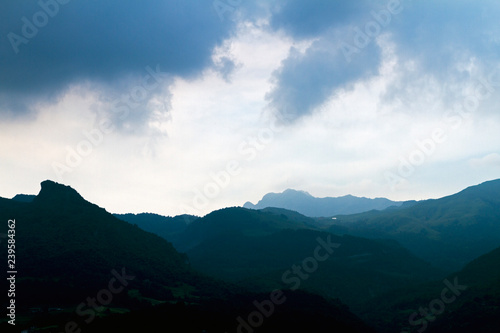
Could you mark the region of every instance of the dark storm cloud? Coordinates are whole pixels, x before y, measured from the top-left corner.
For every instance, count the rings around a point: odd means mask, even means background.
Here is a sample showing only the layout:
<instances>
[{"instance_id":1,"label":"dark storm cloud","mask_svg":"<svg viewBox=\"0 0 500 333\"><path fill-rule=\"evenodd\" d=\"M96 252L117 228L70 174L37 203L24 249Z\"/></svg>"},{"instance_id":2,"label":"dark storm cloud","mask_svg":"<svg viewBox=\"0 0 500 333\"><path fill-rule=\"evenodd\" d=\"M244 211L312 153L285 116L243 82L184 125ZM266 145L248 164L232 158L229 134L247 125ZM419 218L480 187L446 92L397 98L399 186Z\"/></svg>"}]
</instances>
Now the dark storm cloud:
<instances>
[{"instance_id":1,"label":"dark storm cloud","mask_svg":"<svg viewBox=\"0 0 500 333\"><path fill-rule=\"evenodd\" d=\"M385 97L386 101L391 101L395 99L417 100L422 99L421 89L416 88L424 75L438 83L438 87L433 90L437 93L437 98L447 105L452 105L463 99L463 87L468 85L475 84L479 78L485 79L492 73L499 71L500 57L500 24L500 4L496 1L442 1L434 2L426 1L408 3L396 28L391 31L393 41L396 47L396 53L401 61L396 69L400 74L399 78L388 88ZM409 61L413 62L411 70L405 69ZM496 90L497 97L500 92Z\"/></svg>"},{"instance_id":2,"label":"dark storm cloud","mask_svg":"<svg viewBox=\"0 0 500 333\"><path fill-rule=\"evenodd\" d=\"M315 39L311 47L302 56L293 51L274 75L274 86L268 95L269 105L277 111L294 114L296 119L309 114L328 99L335 92L348 87L355 81L365 79L377 73L381 62L381 48L374 40L383 33L394 46L398 64L396 69L400 74L400 79L387 90L386 99L403 98L406 90L413 93L407 98L417 98L413 85L420 84L422 75L431 77L442 86L443 98L455 98L446 92L446 86L470 80L471 73L460 67L474 59L475 65L486 73L498 64L500 57L500 19L500 3L493 1L435 1L425 0L349 1L331 1L327 0L305 1L294 0L280 2L271 9L270 29L283 31L296 40ZM365 44L361 34L368 34L371 28L372 35ZM408 63L412 63L415 72L406 72ZM356 52L350 52L346 45L357 47ZM348 57L340 56L347 53Z\"/></svg>"},{"instance_id":3,"label":"dark storm cloud","mask_svg":"<svg viewBox=\"0 0 500 333\"><path fill-rule=\"evenodd\" d=\"M363 0L355 1L333 0L312 0L308 1L298 0L292 0L288 1L280 1L274 6L270 24L273 29L282 29L296 38L305 38L316 37L333 27L337 27L349 23L363 15L364 11L367 7L367 2Z\"/></svg>"},{"instance_id":4,"label":"dark storm cloud","mask_svg":"<svg viewBox=\"0 0 500 333\"><path fill-rule=\"evenodd\" d=\"M353 58L349 64L346 60L344 54L338 46L341 42L333 36L316 41L304 54L293 48L288 57L282 64L281 68L275 72L273 76L275 87L266 97L271 107L280 115L286 115L289 122L311 113L314 108L319 106L323 103L338 89L347 89L358 79L376 74L380 56L378 46L370 45L358 56Z\"/></svg>"},{"instance_id":5,"label":"dark storm cloud","mask_svg":"<svg viewBox=\"0 0 500 333\"><path fill-rule=\"evenodd\" d=\"M287 59L282 62L282 67L273 74L274 88L266 96L270 106L278 113L287 115L290 121L294 120L311 113L313 109L321 105L338 90L349 88L355 81L377 73L380 60L380 50L373 38L364 40L360 48L355 46L356 33L353 33L352 24L361 21L370 14L370 10L376 7L366 5L366 1L301 1L295 0L282 3L274 8L275 11L270 21L270 28L277 30L282 30L296 39L316 39L310 47L302 54L293 48ZM358 51L352 52L355 47Z\"/></svg>"},{"instance_id":6,"label":"dark storm cloud","mask_svg":"<svg viewBox=\"0 0 500 333\"><path fill-rule=\"evenodd\" d=\"M500 20L498 20L500 5L499 1L478 1L466 0L457 1L453 0L427 1L404 1L405 8L396 25L391 28L392 38L396 44L398 54L405 59L411 58L417 61L425 69L437 74L445 73L458 62L463 61L475 56L480 61L497 61L500 53L500 41L498 37L500 32Z\"/></svg>"},{"instance_id":7,"label":"dark storm cloud","mask_svg":"<svg viewBox=\"0 0 500 333\"><path fill-rule=\"evenodd\" d=\"M104 92L108 91L118 94L123 88L125 95L130 88L140 83L140 77L147 76L146 67L159 68L170 76L194 77L211 64L212 49L230 35L235 22L228 20L221 21L213 7L213 1L171 1L157 0L143 1L121 0L59 0L21 1L7 0L0 3L0 113L20 114L32 112L36 104L54 101L72 85L86 81ZM123 82L130 78L136 79L131 83Z\"/></svg>"}]
</instances>

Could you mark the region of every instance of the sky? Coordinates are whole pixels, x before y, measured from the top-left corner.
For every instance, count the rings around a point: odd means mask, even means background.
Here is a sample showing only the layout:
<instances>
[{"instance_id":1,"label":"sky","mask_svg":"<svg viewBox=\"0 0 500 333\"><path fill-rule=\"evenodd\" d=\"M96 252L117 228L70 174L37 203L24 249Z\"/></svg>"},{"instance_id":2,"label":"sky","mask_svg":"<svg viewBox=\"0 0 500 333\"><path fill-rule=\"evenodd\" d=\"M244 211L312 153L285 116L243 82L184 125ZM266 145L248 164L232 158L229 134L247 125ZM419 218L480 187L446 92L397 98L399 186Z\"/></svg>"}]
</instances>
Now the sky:
<instances>
[{"instance_id":1,"label":"sky","mask_svg":"<svg viewBox=\"0 0 500 333\"><path fill-rule=\"evenodd\" d=\"M264 194L289 188L306 191L318 197L351 195L405 200L435 198L453 194L469 186L500 177L500 1L431 0L361 0L357 1L313 0L209 0L189 1L155 0L143 1L121 0L5 0L0 3L0 197L10 198L19 193L38 194L41 181L48 179L73 187L86 199L114 213L148 212L171 216L185 213L203 216L213 210L258 201Z\"/></svg>"}]
</instances>

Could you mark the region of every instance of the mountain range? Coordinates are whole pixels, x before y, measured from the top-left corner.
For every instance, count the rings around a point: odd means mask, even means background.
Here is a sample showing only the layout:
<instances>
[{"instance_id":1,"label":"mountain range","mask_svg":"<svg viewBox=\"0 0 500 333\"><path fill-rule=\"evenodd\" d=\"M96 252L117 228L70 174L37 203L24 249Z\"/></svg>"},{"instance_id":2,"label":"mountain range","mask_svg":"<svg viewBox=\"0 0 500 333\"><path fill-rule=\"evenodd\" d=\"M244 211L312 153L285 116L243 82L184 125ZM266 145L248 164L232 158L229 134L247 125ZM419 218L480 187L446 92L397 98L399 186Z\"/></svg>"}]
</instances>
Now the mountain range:
<instances>
[{"instance_id":1,"label":"mountain range","mask_svg":"<svg viewBox=\"0 0 500 333\"><path fill-rule=\"evenodd\" d=\"M360 213L322 217L305 216L298 211L275 207L256 209L234 207L218 210L201 217L187 215L168 217L152 214L112 214L81 197L75 189L50 181L43 181L39 195L19 195L11 199L0 198L0 220L16 220L16 261L18 268L16 296L19 329L35 327L34 332L62 332L71 322L84 332L141 331L147 326L160 326L167 330L183 326L183 332L273 332L281 331L348 332L470 332L498 332L500 318L500 179L470 187L458 193L439 199L392 205L383 210L371 210ZM12 326L0 318L0 329L7 331ZM0 238L1 251L7 253L7 243ZM114 293L117 281L124 282L120 292ZM99 301L95 307L88 304L93 297ZM4 224L0 234L8 234Z\"/></svg>"},{"instance_id":2,"label":"mountain range","mask_svg":"<svg viewBox=\"0 0 500 333\"><path fill-rule=\"evenodd\" d=\"M370 238L387 238L396 240L418 256L449 272L459 270L468 262L500 245L500 180L491 180L478 185L469 187L458 193L438 199L420 201L408 207L395 210L373 211L345 216L337 216L328 230L333 233L354 235Z\"/></svg>"},{"instance_id":3,"label":"mountain range","mask_svg":"<svg viewBox=\"0 0 500 333\"><path fill-rule=\"evenodd\" d=\"M230 208L214 212L194 222L186 230L183 237L176 246L186 251L193 268L216 278L255 290L280 289L293 287L298 284L300 288L329 297L339 298L353 309L357 308L365 299L376 296L398 287L416 284L441 277L443 273L437 268L418 258L394 241L374 240L346 235L340 236L315 229L297 222L290 222L286 217L268 212L253 211L242 208ZM331 253L324 261L315 260L314 253L319 244L332 244ZM305 272L301 280L300 266ZM291 270L289 275L283 273Z\"/></svg>"},{"instance_id":4,"label":"mountain range","mask_svg":"<svg viewBox=\"0 0 500 333\"><path fill-rule=\"evenodd\" d=\"M333 197L317 198L304 191L300 191L288 189L281 193L268 193L255 205L250 202L246 202L242 207L252 209L261 209L269 207L274 207L287 209L296 211L306 216L313 217L329 217L341 214L353 214L373 210L382 210L392 206L401 206L404 202L398 202L383 198L377 198L373 199L348 195L340 197Z\"/></svg>"},{"instance_id":5,"label":"mountain range","mask_svg":"<svg viewBox=\"0 0 500 333\"><path fill-rule=\"evenodd\" d=\"M154 327L170 331L182 328L182 332L239 332L261 326L258 332L274 332L280 328L287 330L311 328L319 332L329 332L333 329L348 332L374 332L371 328L353 314L339 301L300 291L292 293L285 290L278 294L253 292L203 275L192 268L186 255L179 252L166 240L115 217L104 209L85 200L72 188L50 181L43 181L39 194L29 200L0 199L0 220L15 220L15 249L17 274L14 282L3 279L2 290L15 289L16 325L8 323L9 317L0 318L0 328L2 332L29 330L33 332L86 332L141 331ZM263 312L272 317L266 319L266 325L255 321L255 314L264 317ZM5 309L11 304L6 296L0 300ZM7 242L0 242L1 253L7 253ZM7 222L0 228L0 234L7 234Z\"/></svg>"},{"instance_id":6,"label":"mountain range","mask_svg":"<svg viewBox=\"0 0 500 333\"><path fill-rule=\"evenodd\" d=\"M396 290L370 300L364 305L363 318L382 332L428 332L432 333L445 332L453 332L464 333L474 331L485 333L499 333L500 323L500 246L492 251L481 256L468 263L462 270L449 274L446 278L415 286L410 286ZM428 309L433 308L437 309L433 313Z\"/></svg>"}]
</instances>

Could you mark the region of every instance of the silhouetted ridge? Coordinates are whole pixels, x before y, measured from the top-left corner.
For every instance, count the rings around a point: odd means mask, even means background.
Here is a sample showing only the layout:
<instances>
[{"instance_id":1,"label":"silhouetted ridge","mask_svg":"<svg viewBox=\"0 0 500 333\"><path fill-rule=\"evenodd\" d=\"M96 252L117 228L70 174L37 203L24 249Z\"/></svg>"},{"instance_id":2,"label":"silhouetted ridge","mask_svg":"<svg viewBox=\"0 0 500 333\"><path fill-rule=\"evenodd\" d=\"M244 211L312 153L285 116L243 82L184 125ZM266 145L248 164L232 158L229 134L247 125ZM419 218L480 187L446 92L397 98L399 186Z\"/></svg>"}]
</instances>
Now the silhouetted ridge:
<instances>
[{"instance_id":1,"label":"silhouetted ridge","mask_svg":"<svg viewBox=\"0 0 500 333\"><path fill-rule=\"evenodd\" d=\"M479 198L483 199L498 198L500 191L500 178L495 180L487 181L480 184L468 187L465 189L452 196L456 197L473 198Z\"/></svg>"},{"instance_id":2,"label":"silhouetted ridge","mask_svg":"<svg viewBox=\"0 0 500 333\"><path fill-rule=\"evenodd\" d=\"M15 218L16 266L20 273L16 283L16 331L23 331L33 327L33 331L69 332L67 323L74 323L72 331L92 332L141 331L146 323L154 326L165 325L166 329L181 327L183 332L235 332L239 323L235 318L257 311L252 300L264 300L269 297L269 291L254 295L240 288L203 276L192 269L187 256L178 252L165 240L117 218L103 209L87 201L72 188L50 181L44 181L40 192L33 203L20 202L0 197L0 220L5 222ZM275 307L275 314L267 320L262 332L290 331L294 328L303 327L315 332L329 331L356 332L373 332L339 302L330 302L320 297L297 291L286 295L286 304ZM261 227L252 225L257 216L264 226L272 230L293 224L284 216L256 211L248 211L241 208L210 214L208 227L219 226L219 230L225 230L228 225L243 226L253 234ZM0 231L0 243L3 253L7 253L7 222ZM171 220L191 221L190 226L199 220L195 217L183 216ZM11 325L0 319L0 332L11 331ZM8 307L9 298L4 297L0 302L4 309ZM150 214L146 217L165 222L160 216ZM2 290L9 290L8 280L4 279ZM232 220L233 211L239 220ZM207 231L201 223L201 228L195 230Z\"/></svg>"},{"instance_id":3,"label":"silhouetted ridge","mask_svg":"<svg viewBox=\"0 0 500 333\"><path fill-rule=\"evenodd\" d=\"M69 205L73 206L78 205L85 205L97 207L97 206L87 201L75 190L72 187L54 182L49 180L46 180L41 183L41 190L38 195L34 198L33 202L38 205L42 204L52 206L57 205L60 209Z\"/></svg>"},{"instance_id":4,"label":"silhouetted ridge","mask_svg":"<svg viewBox=\"0 0 500 333\"><path fill-rule=\"evenodd\" d=\"M381 211L375 211L341 217L333 221L334 225L329 229L334 233L341 229L343 233L370 238L388 238L396 240L423 259L450 272L460 270L463 265L477 257L494 249L500 245L500 188L500 180L492 180L465 189L455 194L437 199L424 200L404 208Z\"/></svg>"},{"instance_id":5,"label":"silhouetted ridge","mask_svg":"<svg viewBox=\"0 0 500 333\"><path fill-rule=\"evenodd\" d=\"M36 196L34 195L18 194L12 198L12 200L20 202L30 203L34 200Z\"/></svg>"}]
</instances>

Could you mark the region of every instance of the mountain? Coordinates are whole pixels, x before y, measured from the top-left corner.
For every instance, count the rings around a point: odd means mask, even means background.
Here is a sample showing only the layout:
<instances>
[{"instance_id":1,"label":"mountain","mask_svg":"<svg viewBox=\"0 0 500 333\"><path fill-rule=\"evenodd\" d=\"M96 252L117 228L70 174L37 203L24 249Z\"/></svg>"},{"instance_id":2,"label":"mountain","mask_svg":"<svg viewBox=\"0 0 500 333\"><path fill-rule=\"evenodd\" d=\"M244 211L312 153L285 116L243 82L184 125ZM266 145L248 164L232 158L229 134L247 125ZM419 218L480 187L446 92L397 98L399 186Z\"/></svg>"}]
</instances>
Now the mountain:
<instances>
[{"instance_id":1,"label":"mountain","mask_svg":"<svg viewBox=\"0 0 500 333\"><path fill-rule=\"evenodd\" d=\"M467 289L463 293L457 300L456 304L451 311L446 312L437 322L430 325L429 332L458 333L464 333L474 331L489 333L494 333L499 332L500 322L500 247L474 260L465 266L463 270L455 274L462 280L461 284L466 285Z\"/></svg>"},{"instance_id":2,"label":"mountain","mask_svg":"<svg viewBox=\"0 0 500 333\"><path fill-rule=\"evenodd\" d=\"M12 200L22 202L32 202L35 198L37 196L33 195L19 194L12 198Z\"/></svg>"},{"instance_id":3,"label":"mountain","mask_svg":"<svg viewBox=\"0 0 500 333\"><path fill-rule=\"evenodd\" d=\"M4 220L15 219L16 259L18 269L23 275L23 286L18 297L30 304L42 306L48 302L65 303L72 303L88 290L95 290L104 281L109 280L112 269L119 271L123 268L137 277L131 284L135 288L144 287L145 279L150 280L146 283L165 290L165 295L174 293L182 283L189 284L190 279L197 280L197 276L188 265L186 256L177 252L173 246L161 238L117 219L103 209L85 200L73 188L45 180L41 185L41 191L32 202L22 202L0 198L0 218ZM68 291L67 297L61 294ZM55 295L64 297L58 299Z\"/></svg>"},{"instance_id":4,"label":"mountain","mask_svg":"<svg viewBox=\"0 0 500 333\"><path fill-rule=\"evenodd\" d=\"M0 220L5 221L0 228L0 251L7 254L7 247L15 237L15 274L12 280L3 280L1 286L4 291L15 290L16 326L12 327L6 316L0 319L0 331L7 332L14 328L18 331L34 327L34 332L79 332L139 331L153 323L167 331L182 328L182 332L240 332L250 325L262 326L258 332L270 332L279 327L309 327L318 332L337 330L348 332L374 332L339 302L307 293L284 291L278 296L269 292L251 293L235 286L209 278L192 269L185 254L177 252L171 244L162 238L116 218L105 210L87 201L73 188L50 181L43 181L39 194L30 202L0 198ZM0 303L7 308L11 303L5 294ZM9 238L7 230L10 224L16 235ZM255 324L260 315L265 322Z\"/></svg>"},{"instance_id":5,"label":"mountain","mask_svg":"<svg viewBox=\"0 0 500 333\"><path fill-rule=\"evenodd\" d=\"M207 224L197 224L191 228L189 232L184 233L190 224L200 217L189 215L182 215L171 217L148 213L134 214L112 214L117 218L136 226L146 231L151 232L173 243L178 250L182 252L198 244L203 239L219 233L225 233L233 229L247 228L250 233L252 228L257 232L268 233L275 230L286 228L307 228L317 229L317 225L320 224L317 220L304 216L294 211L278 208L270 207L258 211L236 208L231 209L233 213L239 210L239 218L236 219L236 223L231 225L227 225L225 219L225 215L219 213L225 210L213 212L207 219L216 221L207 228ZM246 221L258 221L263 223L252 225L252 222L245 226ZM272 220L271 224L264 222L264 220Z\"/></svg>"},{"instance_id":6,"label":"mountain","mask_svg":"<svg viewBox=\"0 0 500 333\"><path fill-rule=\"evenodd\" d=\"M394 210L374 211L345 216L337 216L329 230L335 233L341 234L345 233L370 238L388 238L396 240L420 257L449 272L456 271L462 268L464 264L500 245L500 180L494 180L467 188L460 192L443 198L423 201L414 204L409 207Z\"/></svg>"},{"instance_id":7,"label":"mountain","mask_svg":"<svg viewBox=\"0 0 500 333\"><path fill-rule=\"evenodd\" d=\"M163 217L155 214L119 215L124 221L86 200L71 187L48 181L42 182L40 194L33 196L17 196L12 199L0 198L0 220L7 222L0 225L0 252L7 253L15 238L15 282L4 279L0 287L4 290L15 287L17 330L35 327L35 332L89 331L93 332L140 331L146 323L168 330L182 328L182 332L246 332L308 331L375 332L354 313L382 332L420 331L437 332L498 332L500 313L500 227L500 179L468 188L456 194L439 199L407 203L399 207L331 218L311 218L294 211L273 207L257 210L235 207L215 211L201 218L191 216ZM459 269L445 273L420 257L427 257L431 261L450 265L449 261L464 262ZM0 319L0 331L12 331L6 316ZM9 307L9 297L0 298L1 306ZM15 236L8 232L8 225L15 226Z\"/></svg>"},{"instance_id":8,"label":"mountain","mask_svg":"<svg viewBox=\"0 0 500 333\"><path fill-rule=\"evenodd\" d=\"M226 332L246 333L255 332L264 333L287 332L309 332L328 333L332 332L355 333L376 333L373 329L369 327L352 314L346 306L335 300L326 300L320 296L298 291L275 291L275 293L250 293L228 298L223 301L218 300L208 301L201 304L180 302L176 304L162 304L149 309L134 312L120 316L118 320L111 317L98 321L92 328L92 333L125 332L143 332L145 327L150 327L169 332L197 333ZM279 303L273 303L272 299Z\"/></svg>"},{"instance_id":9,"label":"mountain","mask_svg":"<svg viewBox=\"0 0 500 333\"><path fill-rule=\"evenodd\" d=\"M230 292L224 285L207 278L192 270L185 255L177 252L173 246L162 238L116 218L103 209L85 200L73 188L45 180L41 185L41 190L31 203L0 198L0 217L2 221L15 220L15 262L18 273L16 281L16 297L19 325L38 318L33 309L43 309L56 308L68 316L74 316L77 306L104 288L109 288L101 302L107 306L102 309L110 313L128 311L158 302L174 301L180 298L206 298ZM95 313L86 306L80 309L87 315L77 317L80 327ZM3 253L7 253L6 245L6 241L0 245ZM109 290L124 290L116 295L109 294ZM112 303L107 304L108 296L112 295ZM7 232L5 223L0 232ZM7 297L2 297L1 302L8 301ZM121 287L117 280L124 282Z\"/></svg>"},{"instance_id":10,"label":"mountain","mask_svg":"<svg viewBox=\"0 0 500 333\"><path fill-rule=\"evenodd\" d=\"M316 227L310 223L314 223L314 219L309 219L303 216L300 218L291 218L282 211L276 210L253 210L237 207L233 207L215 211L191 223L173 244L180 251L184 252L198 245L204 241L221 235L229 237L236 233L251 236L265 236L284 229L316 229Z\"/></svg>"},{"instance_id":11,"label":"mountain","mask_svg":"<svg viewBox=\"0 0 500 333\"><path fill-rule=\"evenodd\" d=\"M363 310L365 320L376 326L380 331L407 332L426 332L453 333L458 332L463 333L473 331L489 333L499 333L500 323L500 247L469 262L462 270L451 274L442 280L396 290L373 299L366 303Z\"/></svg>"},{"instance_id":12,"label":"mountain","mask_svg":"<svg viewBox=\"0 0 500 333\"><path fill-rule=\"evenodd\" d=\"M250 202L245 203L242 207L252 209L262 209L268 207L276 207L296 211L306 216L313 217L329 217L341 214L353 214L373 210L382 210L392 206L400 206L403 202L397 202L384 198L379 198L371 199L363 197L357 197L350 195L339 197L332 197L318 198L314 197L307 192L288 189L281 193L268 193L255 205Z\"/></svg>"},{"instance_id":13,"label":"mountain","mask_svg":"<svg viewBox=\"0 0 500 333\"><path fill-rule=\"evenodd\" d=\"M186 252L193 267L213 277L256 290L265 290L279 288L288 288L299 285L301 289L315 292L327 297L339 298L353 309L367 299L401 286L412 285L433 279L441 276L441 271L413 255L407 250L394 241L373 240L345 235L339 236L319 230L309 223L314 223L314 219L280 209L260 210L252 210L236 207L219 210L195 221L185 229L177 248ZM319 244L335 244L326 250L332 253L320 262L316 258ZM311 265L302 267L309 272L304 280L298 279L300 273L294 265Z\"/></svg>"},{"instance_id":14,"label":"mountain","mask_svg":"<svg viewBox=\"0 0 500 333\"><path fill-rule=\"evenodd\" d=\"M182 232L186 229L189 224L198 218L197 216L187 215L181 215L173 217L168 217L150 213L142 213L140 214L112 214L117 218L137 226L146 231L151 232L167 240L171 241L177 237Z\"/></svg>"}]
</instances>

